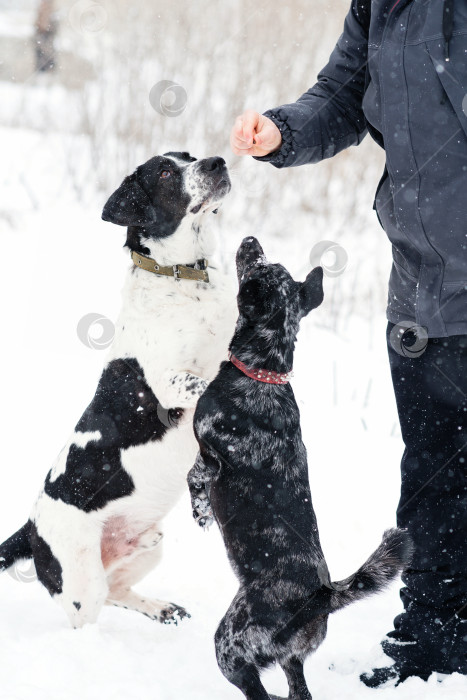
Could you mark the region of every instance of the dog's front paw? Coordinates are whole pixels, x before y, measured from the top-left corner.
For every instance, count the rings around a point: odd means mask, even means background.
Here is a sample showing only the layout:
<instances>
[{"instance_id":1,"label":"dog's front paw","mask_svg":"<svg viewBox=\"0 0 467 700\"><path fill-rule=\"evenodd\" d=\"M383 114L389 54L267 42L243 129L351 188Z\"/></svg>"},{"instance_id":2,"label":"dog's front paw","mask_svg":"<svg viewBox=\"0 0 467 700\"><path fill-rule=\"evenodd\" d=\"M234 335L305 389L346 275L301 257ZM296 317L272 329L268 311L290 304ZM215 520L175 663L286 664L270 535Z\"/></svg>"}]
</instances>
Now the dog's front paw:
<instances>
[{"instance_id":1,"label":"dog's front paw","mask_svg":"<svg viewBox=\"0 0 467 700\"><path fill-rule=\"evenodd\" d=\"M208 530L213 523L214 521L212 514L210 515L201 515L196 518L196 520L198 524L202 529L207 530Z\"/></svg>"},{"instance_id":2,"label":"dog's front paw","mask_svg":"<svg viewBox=\"0 0 467 700\"><path fill-rule=\"evenodd\" d=\"M178 622L186 618L190 618L191 616L186 610L186 609L170 602L167 606L160 611L159 620L163 624L173 624L178 625Z\"/></svg>"},{"instance_id":3,"label":"dog's front paw","mask_svg":"<svg viewBox=\"0 0 467 700\"><path fill-rule=\"evenodd\" d=\"M208 498L204 497L196 496L193 500L193 516L196 521L198 525L204 529L208 529L212 525L214 521L214 517L210 502Z\"/></svg>"}]
</instances>

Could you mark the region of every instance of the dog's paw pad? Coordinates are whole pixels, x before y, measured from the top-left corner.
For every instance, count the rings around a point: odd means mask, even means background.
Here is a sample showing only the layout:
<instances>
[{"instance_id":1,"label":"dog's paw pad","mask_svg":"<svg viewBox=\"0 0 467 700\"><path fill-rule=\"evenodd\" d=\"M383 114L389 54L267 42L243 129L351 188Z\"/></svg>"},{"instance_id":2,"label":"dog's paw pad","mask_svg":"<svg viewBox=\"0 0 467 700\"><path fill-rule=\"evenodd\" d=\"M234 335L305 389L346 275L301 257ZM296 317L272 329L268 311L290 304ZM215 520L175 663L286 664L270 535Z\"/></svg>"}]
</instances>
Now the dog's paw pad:
<instances>
[{"instance_id":1,"label":"dog's paw pad","mask_svg":"<svg viewBox=\"0 0 467 700\"><path fill-rule=\"evenodd\" d=\"M192 616L184 608L175 604L170 604L161 610L159 617L159 621L163 624L173 624L178 625L178 622L185 618L189 618Z\"/></svg>"}]
</instances>

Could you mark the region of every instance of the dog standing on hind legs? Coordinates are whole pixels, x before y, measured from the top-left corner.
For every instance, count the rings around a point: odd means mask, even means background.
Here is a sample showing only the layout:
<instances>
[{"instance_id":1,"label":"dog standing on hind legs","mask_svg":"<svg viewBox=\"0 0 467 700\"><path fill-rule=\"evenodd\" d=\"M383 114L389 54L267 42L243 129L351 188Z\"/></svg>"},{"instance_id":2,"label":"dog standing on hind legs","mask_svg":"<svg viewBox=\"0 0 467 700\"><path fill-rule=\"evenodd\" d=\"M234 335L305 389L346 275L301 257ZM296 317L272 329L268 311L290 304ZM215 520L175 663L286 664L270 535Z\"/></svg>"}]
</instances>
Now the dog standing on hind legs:
<instances>
[{"instance_id":1,"label":"dog standing on hind legs","mask_svg":"<svg viewBox=\"0 0 467 700\"><path fill-rule=\"evenodd\" d=\"M206 260L215 249L216 235L209 222L231 186L225 162L220 156L198 160L185 152L171 152L150 159L124 180L104 206L103 219L127 228L126 246L131 250L132 261L123 291L122 308L116 323L115 334L95 395L46 478L27 524L0 546L0 572L10 567L20 558L33 558L39 580L62 607L74 628L96 621L104 603L137 611L163 623L176 622L188 615L182 606L136 594L132 587L157 565L162 553L162 521L186 488L186 475L196 455L197 446L192 429L192 417L197 400L216 373L221 359L227 356L227 348L235 321L234 298L228 278Z\"/></svg>"},{"instance_id":2,"label":"dog standing on hind legs","mask_svg":"<svg viewBox=\"0 0 467 700\"><path fill-rule=\"evenodd\" d=\"M303 673L303 660L325 640L328 614L382 589L408 564L412 546L406 533L398 529L388 530L378 548L355 574L343 581L331 583L321 547L309 486L306 452L301 436L299 411L288 380L300 320L322 302L322 268L313 269L303 283L295 282L282 265L268 263L256 238L246 238L239 249L237 255L239 317L230 347L230 361L222 363L219 373L200 399L195 412L194 426L200 452L188 476L194 517L200 526L207 527L215 518L221 530L229 558L240 584L239 590L216 632L215 641L218 664L225 677L240 689L248 700L270 700L260 678L260 671L273 663L279 663L286 675L289 687L289 700L312 700Z\"/></svg>"}]
</instances>

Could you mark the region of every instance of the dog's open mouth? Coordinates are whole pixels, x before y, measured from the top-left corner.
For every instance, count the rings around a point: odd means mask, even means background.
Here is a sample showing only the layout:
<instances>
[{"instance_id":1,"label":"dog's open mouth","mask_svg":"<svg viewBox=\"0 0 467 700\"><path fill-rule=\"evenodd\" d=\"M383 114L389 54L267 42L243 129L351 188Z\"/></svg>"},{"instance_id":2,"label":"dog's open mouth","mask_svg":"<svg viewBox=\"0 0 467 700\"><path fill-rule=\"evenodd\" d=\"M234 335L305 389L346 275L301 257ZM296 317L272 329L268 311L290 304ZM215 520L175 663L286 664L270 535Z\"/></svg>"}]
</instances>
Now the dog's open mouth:
<instances>
[{"instance_id":1,"label":"dog's open mouth","mask_svg":"<svg viewBox=\"0 0 467 700\"><path fill-rule=\"evenodd\" d=\"M201 203L197 204L189 210L192 214L196 214L203 210L203 212L210 210L215 214L221 201L230 191L231 185L229 177L224 175L218 182L214 184Z\"/></svg>"}]
</instances>

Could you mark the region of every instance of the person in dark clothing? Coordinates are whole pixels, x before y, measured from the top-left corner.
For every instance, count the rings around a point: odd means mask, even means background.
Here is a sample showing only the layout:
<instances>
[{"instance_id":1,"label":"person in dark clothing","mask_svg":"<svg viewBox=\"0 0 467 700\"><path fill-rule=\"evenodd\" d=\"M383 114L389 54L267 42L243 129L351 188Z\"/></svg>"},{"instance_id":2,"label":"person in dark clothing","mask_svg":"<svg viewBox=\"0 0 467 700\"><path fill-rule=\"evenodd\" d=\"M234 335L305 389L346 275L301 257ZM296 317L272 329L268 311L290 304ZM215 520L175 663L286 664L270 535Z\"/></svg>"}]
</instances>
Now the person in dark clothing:
<instances>
[{"instance_id":1,"label":"person in dark clothing","mask_svg":"<svg viewBox=\"0 0 467 700\"><path fill-rule=\"evenodd\" d=\"M316 84L294 103L275 108L262 115L250 110L237 118L231 133L231 148L236 155L249 155L280 168L318 162L362 141L367 131L386 152L386 167L376 192L374 208L392 244L393 260L387 305L389 361L405 449L401 465L401 495L397 513L397 524L409 530L415 545L415 555L403 578L401 597L405 611L394 619L394 628L381 643L387 663L360 676L363 683L374 688L390 682L396 685L412 675L427 679L432 672L467 674L467 195L467 3L455 0L353 0L341 36Z\"/></svg>"}]
</instances>

